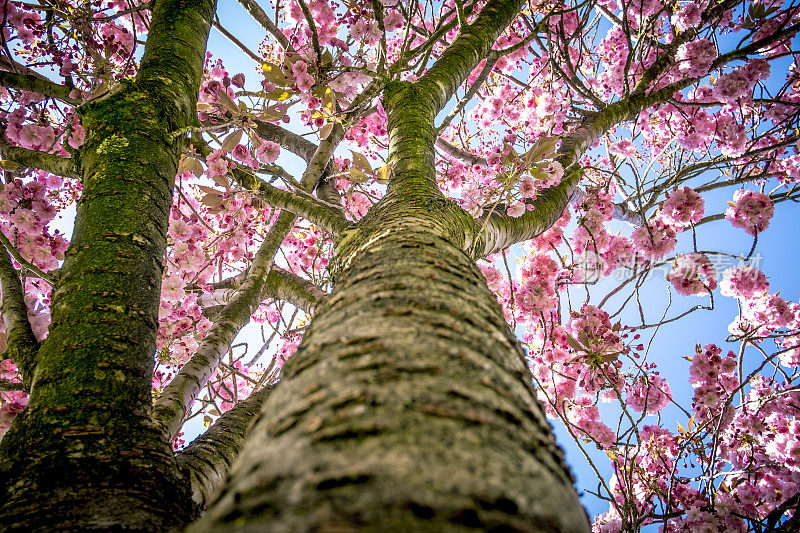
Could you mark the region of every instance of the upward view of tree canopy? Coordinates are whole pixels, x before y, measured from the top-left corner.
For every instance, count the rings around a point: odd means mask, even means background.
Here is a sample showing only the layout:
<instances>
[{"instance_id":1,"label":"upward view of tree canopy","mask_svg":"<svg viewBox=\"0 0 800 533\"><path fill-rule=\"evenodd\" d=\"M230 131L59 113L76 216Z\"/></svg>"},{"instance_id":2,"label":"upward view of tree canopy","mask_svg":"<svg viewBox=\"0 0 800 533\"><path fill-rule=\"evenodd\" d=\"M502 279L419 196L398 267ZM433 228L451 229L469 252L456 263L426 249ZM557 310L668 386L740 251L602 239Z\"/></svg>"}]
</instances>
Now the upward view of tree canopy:
<instances>
[{"instance_id":1,"label":"upward view of tree canopy","mask_svg":"<svg viewBox=\"0 0 800 533\"><path fill-rule=\"evenodd\" d=\"M746 0L420 0L248 0L217 6L214 0L0 0L0 291L0 530L246 531L587 531L786 532L800 529L800 305L769 282L769 268L754 261L776 210L791 209L800 196L800 65L796 64L800 3ZM648 349L658 332L674 334L721 299L735 299L739 312L717 341L677 355ZM576 488L550 424L570 435L597 479ZM587 517L577 491L606 502L607 513ZM719 235L747 236L750 248L732 253ZM671 296L666 309L645 296L653 283ZM228 53L207 49L210 32L229 40ZM680 365L690 384L666 377Z\"/></svg>"}]
</instances>

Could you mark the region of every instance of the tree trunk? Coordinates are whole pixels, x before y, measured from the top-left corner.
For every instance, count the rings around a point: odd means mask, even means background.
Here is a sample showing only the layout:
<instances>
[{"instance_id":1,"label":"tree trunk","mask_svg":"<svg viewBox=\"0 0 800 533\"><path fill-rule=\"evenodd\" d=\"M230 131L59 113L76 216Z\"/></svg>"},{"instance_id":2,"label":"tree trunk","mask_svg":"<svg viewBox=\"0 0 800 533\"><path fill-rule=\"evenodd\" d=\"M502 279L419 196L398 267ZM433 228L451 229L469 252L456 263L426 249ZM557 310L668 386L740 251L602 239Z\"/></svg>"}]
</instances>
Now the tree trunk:
<instances>
[{"instance_id":1,"label":"tree trunk","mask_svg":"<svg viewBox=\"0 0 800 533\"><path fill-rule=\"evenodd\" d=\"M0 443L0 472L7 495L0 510L0 522L28 530L128 528L158 531L187 520L188 496L163 431L150 420L153 359L165 236L177 160L154 104L145 92L129 87L86 108L82 118L89 135L83 151L83 189L72 239L53 298L50 333L36 355L29 405Z\"/></svg>"},{"instance_id":2,"label":"tree trunk","mask_svg":"<svg viewBox=\"0 0 800 533\"><path fill-rule=\"evenodd\" d=\"M420 201L389 194L339 245L340 274L334 291L318 311L296 355L286 365L283 380L268 399L229 480L204 520L190 531L238 529L250 531L313 531L331 528L344 531L357 528L378 531L428 531L467 528L526 531L586 531L589 525L549 426L537 402L520 348L476 265L441 229L458 207L439 196Z\"/></svg>"},{"instance_id":3,"label":"tree trunk","mask_svg":"<svg viewBox=\"0 0 800 533\"><path fill-rule=\"evenodd\" d=\"M207 35L215 3L209 0L159 0L155 6L146 50L136 80L125 80L111 92L82 106L79 111L88 139L75 158L81 171L83 190L77 211L72 239L52 295L52 324L31 365L29 404L0 443L0 524L12 530L35 531L99 530L163 531L185 524L196 512L186 480L181 476L163 428L151 421L152 385L159 301L167 227L181 139L174 134L194 119Z\"/></svg>"}]
</instances>

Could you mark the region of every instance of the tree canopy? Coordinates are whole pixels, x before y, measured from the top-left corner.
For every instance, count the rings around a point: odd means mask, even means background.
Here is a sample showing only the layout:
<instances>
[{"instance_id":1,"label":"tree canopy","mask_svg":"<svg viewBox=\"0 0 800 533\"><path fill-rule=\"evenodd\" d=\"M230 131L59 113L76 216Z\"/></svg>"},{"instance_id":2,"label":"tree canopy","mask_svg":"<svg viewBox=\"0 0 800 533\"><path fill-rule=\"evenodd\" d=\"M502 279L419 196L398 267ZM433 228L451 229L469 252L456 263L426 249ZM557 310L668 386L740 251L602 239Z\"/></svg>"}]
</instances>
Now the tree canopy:
<instances>
[{"instance_id":1,"label":"tree canopy","mask_svg":"<svg viewBox=\"0 0 800 533\"><path fill-rule=\"evenodd\" d=\"M19 527L37 523L34 499L47 494L81 528L118 526L156 530L187 525L208 509L194 531L240 526L280 504L259 504L261 493L290 491L288 468L264 464L309 460L292 443L363 442L384 431L378 382L396 380L412 392L403 405L497 435L497 456L485 464L545 470L572 499L571 484L542 413L574 439L597 476L593 487L576 487L608 503L608 511L590 519L596 532L636 531L653 523L666 531L795 531L800 523L800 305L769 283L770 270L754 261L776 210L791 209L800 196L800 84L796 53L800 8L796 2L750 1L296 0L217 6L210 0L2 1L0 64L0 279L2 291L0 338L0 473L6 481L3 515ZM734 298L740 311L717 341L680 354L651 352L648 345L661 329L674 336L699 313L712 313L719 298ZM525 490L509 479L510 498L474 498L483 510L450 515L449 524L489 528L496 513L521 516L512 526L526 531L552 526L547 500L530 504L539 523L517 508ZM313 474L335 462L339 476L314 478L319 508L345 506L327 488L368 492L374 472L344 452L308 467ZM113 505L97 501L90 479L138 479L143 471L159 472L166 482L141 479ZM470 373L452 370L470 358L458 350L462 332L476 350L513 359L472 360ZM311 380L357 352L360 363L321 384ZM391 355L429 350L450 357L443 364ZM645 295L653 283L670 294L669 306L656 308ZM407 513L432 521L439 507L405 502ZM584 524L578 506L565 502L563 529ZM719 235L749 235L750 250L731 250ZM441 389L459 407L417 395L427 386ZM438 331L431 339L400 322L407 316ZM209 31L230 41L224 54L206 46ZM511 441L529 451L497 464ZM337 421L365 415L368 422L338 430ZM91 499L95 518L83 523L81 505ZM679 364L690 386L666 377ZM363 368L376 373L365 382L350 379ZM413 416L396 427L428 427ZM453 460L478 463L453 448ZM50 493L44 480L61 474ZM522 357L529 372L513 370ZM324 414L302 415L324 404Z\"/></svg>"}]
</instances>

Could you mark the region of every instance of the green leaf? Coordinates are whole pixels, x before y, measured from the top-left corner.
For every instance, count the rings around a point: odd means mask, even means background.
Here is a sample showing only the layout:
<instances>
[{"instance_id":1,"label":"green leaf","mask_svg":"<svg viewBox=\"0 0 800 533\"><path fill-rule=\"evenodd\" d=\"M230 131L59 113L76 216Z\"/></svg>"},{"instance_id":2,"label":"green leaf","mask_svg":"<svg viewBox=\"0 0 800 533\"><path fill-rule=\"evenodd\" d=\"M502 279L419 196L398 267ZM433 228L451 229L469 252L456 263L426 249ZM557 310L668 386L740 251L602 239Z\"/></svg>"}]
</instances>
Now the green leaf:
<instances>
[{"instance_id":1,"label":"green leaf","mask_svg":"<svg viewBox=\"0 0 800 533\"><path fill-rule=\"evenodd\" d=\"M319 130L320 134L320 139L323 140L327 138L331 133L333 128L333 123L327 123Z\"/></svg>"},{"instance_id":2,"label":"green leaf","mask_svg":"<svg viewBox=\"0 0 800 533\"><path fill-rule=\"evenodd\" d=\"M367 174L372 174L373 170L368 160L365 156L358 152L351 150L353 158L353 163L355 167Z\"/></svg>"},{"instance_id":3,"label":"green leaf","mask_svg":"<svg viewBox=\"0 0 800 533\"><path fill-rule=\"evenodd\" d=\"M348 179L354 183L363 183L367 181L369 177L357 168L354 167L349 170L349 176L351 177Z\"/></svg>"},{"instance_id":4,"label":"green leaf","mask_svg":"<svg viewBox=\"0 0 800 533\"><path fill-rule=\"evenodd\" d=\"M221 196L222 192L207 186L202 185L198 185L198 187L201 191L211 195L217 195Z\"/></svg>"},{"instance_id":5,"label":"green leaf","mask_svg":"<svg viewBox=\"0 0 800 533\"><path fill-rule=\"evenodd\" d=\"M580 342L570 335L571 334L566 333L567 341L569 345L573 350L578 351L584 351L584 347L582 346Z\"/></svg>"},{"instance_id":6,"label":"green leaf","mask_svg":"<svg viewBox=\"0 0 800 533\"><path fill-rule=\"evenodd\" d=\"M378 182L384 184L388 183L392 172L393 164L386 164L379 168L376 172L376 178Z\"/></svg>"},{"instance_id":7,"label":"green leaf","mask_svg":"<svg viewBox=\"0 0 800 533\"><path fill-rule=\"evenodd\" d=\"M230 183L226 175L213 175L212 180L218 185L224 187L226 190L230 188Z\"/></svg>"},{"instance_id":8,"label":"green leaf","mask_svg":"<svg viewBox=\"0 0 800 533\"><path fill-rule=\"evenodd\" d=\"M217 94L217 98L220 103L231 111L234 116L238 116L240 112L236 104L228 95L225 90L220 90Z\"/></svg>"},{"instance_id":9,"label":"green leaf","mask_svg":"<svg viewBox=\"0 0 800 533\"><path fill-rule=\"evenodd\" d=\"M285 116L286 112L285 106L282 104L275 104L268 107L259 114L259 118L266 121L271 122L279 121Z\"/></svg>"},{"instance_id":10,"label":"green leaf","mask_svg":"<svg viewBox=\"0 0 800 533\"><path fill-rule=\"evenodd\" d=\"M287 99L296 94L292 91L283 88L279 88L265 95L267 99L279 102Z\"/></svg>"},{"instance_id":11,"label":"green leaf","mask_svg":"<svg viewBox=\"0 0 800 533\"><path fill-rule=\"evenodd\" d=\"M581 330L578 337L583 344L584 346L589 347L591 343L590 342L587 332L585 330Z\"/></svg>"},{"instance_id":12,"label":"green leaf","mask_svg":"<svg viewBox=\"0 0 800 533\"><path fill-rule=\"evenodd\" d=\"M258 134L255 129L249 128L247 131L249 137L254 147L257 148L263 144L263 140Z\"/></svg>"},{"instance_id":13,"label":"green leaf","mask_svg":"<svg viewBox=\"0 0 800 533\"><path fill-rule=\"evenodd\" d=\"M557 138L555 137L545 137L536 141L526 154L527 161L538 161L542 159L549 159L555 157Z\"/></svg>"},{"instance_id":14,"label":"green leaf","mask_svg":"<svg viewBox=\"0 0 800 533\"><path fill-rule=\"evenodd\" d=\"M286 76L283 73L281 67L271 62L263 62L261 68L265 79L277 86L282 87L288 85Z\"/></svg>"},{"instance_id":15,"label":"green leaf","mask_svg":"<svg viewBox=\"0 0 800 533\"><path fill-rule=\"evenodd\" d=\"M243 134L243 130L237 130L227 136L223 142L220 148L229 152L233 150L239 143L241 139Z\"/></svg>"},{"instance_id":16,"label":"green leaf","mask_svg":"<svg viewBox=\"0 0 800 533\"><path fill-rule=\"evenodd\" d=\"M762 18L766 13L766 8L763 4L759 3L752 3L749 7L749 14L753 19Z\"/></svg>"},{"instance_id":17,"label":"green leaf","mask_svg":"<svg viewBox=\"0 0 800 533\"><path fill-rule=\"evenodd\" d=\"M201 200L201 204L202 203L212 208L217 208L221 206L223 202L223 198L221 194L216 192L213 194L205 194Z\"/></svg>"}]
</instances>

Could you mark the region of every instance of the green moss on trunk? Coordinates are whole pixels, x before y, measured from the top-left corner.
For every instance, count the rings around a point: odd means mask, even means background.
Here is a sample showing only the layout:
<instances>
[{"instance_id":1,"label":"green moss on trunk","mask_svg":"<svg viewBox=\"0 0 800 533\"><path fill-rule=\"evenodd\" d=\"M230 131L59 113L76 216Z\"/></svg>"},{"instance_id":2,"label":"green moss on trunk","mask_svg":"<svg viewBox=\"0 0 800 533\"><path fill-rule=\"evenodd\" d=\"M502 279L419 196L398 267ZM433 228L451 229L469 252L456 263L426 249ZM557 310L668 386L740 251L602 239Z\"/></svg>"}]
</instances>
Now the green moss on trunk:
<instances>
[{"instance_id":1,"label":"green moss on trunk","mask_svg":"<svg viewBox=\"0 0 800 533\"><path fill-rule=\"evenodd\" d=\"M29 531L105 530L164 531L184 524L197 513L185 479L180 474L162 428L151 421L151 391L163 257L179 147L171 134L193 120L210 20L215 6L212 0L161 0L157 1L141 68L136 81L127 80L107 94L78 110L88 138L75 159L80 163L83 185L72 238L51 303L52 321L48 336L36 353L29 404L0 443L0 523L10 529Z\"/></svg>"}]
</instances>

